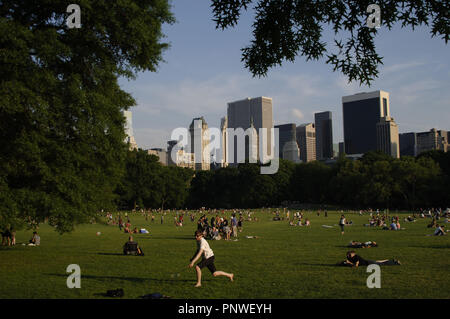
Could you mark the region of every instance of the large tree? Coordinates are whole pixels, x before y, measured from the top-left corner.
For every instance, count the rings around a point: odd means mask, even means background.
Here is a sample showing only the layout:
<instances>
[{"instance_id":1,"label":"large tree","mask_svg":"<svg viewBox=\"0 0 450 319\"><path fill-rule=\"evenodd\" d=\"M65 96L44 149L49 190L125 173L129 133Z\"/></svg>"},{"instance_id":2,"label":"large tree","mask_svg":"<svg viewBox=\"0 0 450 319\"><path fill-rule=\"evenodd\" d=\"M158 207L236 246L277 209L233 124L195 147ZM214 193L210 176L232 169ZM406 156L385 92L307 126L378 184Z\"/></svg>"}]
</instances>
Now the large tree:
<instances>
[{"instance_id":1,"label":"large tree","mask_svg":"<svg viewBox=\"0 0 450 319\"><path fill-rule=\"evenodd\" d=\"M0 217L2 224L23 220L39 223L47 219L60 232L71 231L75 224L89 220L98 210L109 207L113 203L114 190L121 177L127 146L124 142L124 118L121 112L136 104L131 95L121 90L118 84L118 77L133 78L138 71L155 71L168 44L162 42L161 24L174 22L167 0L148 0L96 1L80 0L76 2L81 7L81 28L68 28L66 21L69 15L66 10L71 1L55 0L26 1L2 0L0 6Z\"/></svg>"},{"instance_id":2,"label":"large tree","mask_svg":"<svg viewBox=\"0 0 450 319\"><path fill-rule=\"evenodd\" d=\"M294 61L297 55L303 56L308 60L318 60L325 55L328 63L348 77L349 81L356 80L369 85L378 74L378 65L382 62L382 58L376 51L374 39L378 32L376 28L369 28L367 24L368 17L373 11L367 12L369 4L376 4L380 6L381 26L390 29L396 24L400 24L404 27L408 26L413 29L419 25L429 26L431 35L441 37L448 43L450 31L449 17L450 13L448 1L438 0L410 0L406 1L390 0L331 1L326 0L212 0L213 17L217 28L224 29L236 26L239 20L241 12L254 3L255 19L253 26L253 38L250 45L242 49L242 61L254 76L265 76L269 68L280 65L285 61ZM337 37L332 44L325 43L322 38L323 28L329 25ZM342 36L348 36L346 40L341 40Z\"/></svg>"}]
</instances>

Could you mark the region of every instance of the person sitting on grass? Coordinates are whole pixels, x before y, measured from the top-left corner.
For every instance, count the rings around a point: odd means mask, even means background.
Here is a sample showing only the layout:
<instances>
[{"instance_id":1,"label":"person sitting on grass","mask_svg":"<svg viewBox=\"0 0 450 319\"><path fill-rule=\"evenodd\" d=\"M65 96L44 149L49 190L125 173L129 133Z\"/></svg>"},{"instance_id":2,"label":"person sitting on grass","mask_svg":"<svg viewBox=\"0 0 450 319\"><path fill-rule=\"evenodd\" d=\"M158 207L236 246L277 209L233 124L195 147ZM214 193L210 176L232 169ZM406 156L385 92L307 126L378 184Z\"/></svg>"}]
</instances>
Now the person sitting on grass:
<instances>
[{"instance_id":1,"label":"person sitting on grass","mask_svg":"<svg viewBox=\"0 0 450 319\"><path fill-rule=\"evenodd\" d=\"M221 237L217 228L215 227L213 227L212 230L212 239L215 240L220 240L221 238Z\"/></svg>"},{"instance_id":2,"label":"person sitting on grass","mask_svg":"<svg viewBox=\"0 0 450 319\"><path fill-rule=\"evenodd\" d=\"M40 244L40 237L36 231L34 231L33 234L33 236L29 242L28 246L39 246Z\"/></svg>"},{"instance_id":3,"label":"person sitting on grass","mask_svg":"<svg viewBox=\"0 0 450 319\"><path fill-rule=\"evenodd\" d=\"M207 241L203 237L203 233L198 230L195 233L195 237L197 241L198 248L195 254L191 259L188 267L192 268L197 260L202 256L202 261L195 266L197 277L197 282L195 287L201 287L202 268L207 267L210 271L214 277L220 276L224 276L228 277L233 282L234 274L221 271L217 271L214 262L215 258L214 254Z\"/></svg>"},{"instance_id":4,"label":"person sitting on grass","mask_svg":"<svg viewBox=\"0 0 450 319\"><path fill-rule=\"evenodd\" d=\"M383 265L401 265L400 261L394 259L390 260L377 260L379 261L366 260L358 255L357 255L355 251L348 251L347 253L346 260L338 265L353 267L357 268L359 266L367 266L372 264Z\"/></svg>"},{"instance_id":5,"label":"person sitting on grass","mask_svg":"<svg viewBox=\"0 0 450 319\"><path fill-rule=\"evenodd\" d=\"M436 229L433 235L436 236L441 236L446 235L444 228L445 228L445 225L436 225Z\"/></svg>"},{"instance_id":6,"label":"person sitting on grass","mask_svg":"<svg viewBox=\"0 0 450 319\"><path fill-rule=\"evenodd\" d=\"M128 221L125 225L124 230L125 233L132 233L131 229L131 225Z\"/></svg>"},{"instance_id":7,"label":"person sitting on grass","mask_svg":"<svg viewBox=\"0 0 450 319\"><path fill-rule=\"evenodd\" d=\"M128 241L124 244L123 249L124 256L125 255L134 255L143 256L144 254L138 245L138 243L134 241L132 236L130 236Z\"/></svg>"}]
</instances>

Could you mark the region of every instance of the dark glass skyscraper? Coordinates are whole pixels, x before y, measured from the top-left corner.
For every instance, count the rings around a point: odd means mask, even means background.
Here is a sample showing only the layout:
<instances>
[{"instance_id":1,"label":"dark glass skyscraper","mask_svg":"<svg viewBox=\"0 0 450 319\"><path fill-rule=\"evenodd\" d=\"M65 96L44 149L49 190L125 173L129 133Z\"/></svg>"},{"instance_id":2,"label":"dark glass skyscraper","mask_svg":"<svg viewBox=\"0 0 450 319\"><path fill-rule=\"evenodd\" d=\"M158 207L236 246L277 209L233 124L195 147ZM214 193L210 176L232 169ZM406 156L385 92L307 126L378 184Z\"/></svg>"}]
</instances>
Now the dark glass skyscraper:
<instances>
[{"instance_id":1,"label":"dark glass skyscraper","mask_svg":"<svg viewBox=\"0 0 450 319\"><path fill-rule=\"evenodd\" d=\"M386 117L390 116L389 93L381 90L367 93L360 93L342 98L343 107L344 141L345 153L349 155L354 154L363 154L367 152L377 150L377 125L382 117Z\"/></svg>"},{"instance_id":2,"label":"dark glass skyscraper","mask_svg":"<svg viewBox=\"0 0 450 319\"><path fill-rule=\"evenodd\" d=\"M279 125L278 125L274 127L279 129L279 158L283 158L283 150L286 143L292 141L296 141L296 124L292 123L287 124Z\"/></svg>"},{"instance_id":3,"label":"dark glass skyscraper","mask_svg":"<svg viewBox=\"0 0 450 319\"><path fill-rule=\"evenodd\" d=\"M329 159L333 157L333 144L332 121L332 114L329 110L325 112L315 113L314 115L315 119L316 141L316 156L317 160Z\"/></svg>"},{"instance_id":4,"label":"dark glass skyscraper","mask_svg":"<svg viewBox=\"0 0 450 319\"><path fill-rule=\"evenodd\" d=\"M416 156L417 154L417 133L412 132L410 133L405 133L399 134L400 151L400 155L403 156Z\"/></svg>"}]
</instances>

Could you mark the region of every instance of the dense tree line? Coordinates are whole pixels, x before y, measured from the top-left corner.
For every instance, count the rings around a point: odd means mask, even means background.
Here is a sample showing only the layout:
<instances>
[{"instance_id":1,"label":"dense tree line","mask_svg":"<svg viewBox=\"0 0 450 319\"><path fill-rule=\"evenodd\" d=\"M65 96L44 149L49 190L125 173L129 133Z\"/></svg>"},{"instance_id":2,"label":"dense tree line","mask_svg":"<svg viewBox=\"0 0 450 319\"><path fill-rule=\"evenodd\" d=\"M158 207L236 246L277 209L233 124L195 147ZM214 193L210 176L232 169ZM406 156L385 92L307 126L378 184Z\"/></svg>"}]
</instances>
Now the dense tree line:
<instances>
[{"instance_id":1,"label":"dense tree line","mask_svg":"<svg viewBox=\"0 0 450 319\"><path fill-rule=\"evenodd\" d=\"M171 166L163 166L159 161L158 157L154 155L149 155L143 150L128 151L125 165L126 171L115 192L118 196L116 202L119 209L162 208L180 208L184 207L188 194L191 179L194 175L194 171L190 169Z\"/></svg>"},{"instance_id":2,"label":"dense tree line","mask_svg":"<svg viewBox=\"0 0 450 319\"><path fill-rule=\"evenodd\" d=\"M121 207L132 208L136 206L150 208L197 208L201 207L216 208L255 208L281 205L285 201L324 205L334 205L358 208L366 207L415 209L421 207L444 206L450 202L450 196L447 188L450 183L450 153L435 151L422 154L418 157L405 157L398 159L376 152L369 152L357 161L342 157L334 165L326 165L318 161L296 164L281 159L278 173L271 175L262 175L258 164L241 164L237 167L229 167L207 171L198 171L182 168L162 166L155 156L148 155L143 151L129 153L126 168L127 172L118 189Z\"/></svg>"}]
</instances>

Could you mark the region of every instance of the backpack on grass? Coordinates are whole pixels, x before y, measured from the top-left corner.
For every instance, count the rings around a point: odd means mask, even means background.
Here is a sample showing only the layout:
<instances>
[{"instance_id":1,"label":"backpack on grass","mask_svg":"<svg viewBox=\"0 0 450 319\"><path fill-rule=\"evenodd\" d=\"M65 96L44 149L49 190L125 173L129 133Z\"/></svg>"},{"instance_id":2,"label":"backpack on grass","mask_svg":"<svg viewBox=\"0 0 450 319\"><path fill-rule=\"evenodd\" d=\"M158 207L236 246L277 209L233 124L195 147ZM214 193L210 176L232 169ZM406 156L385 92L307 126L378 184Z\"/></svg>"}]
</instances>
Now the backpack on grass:
<instances>
[{"instance_id":1,"label":"backpack on grass","mask_svg":"<svg viewBox=\"0 0 450 319\"><path fill-rule=\"evenodd\" d=\"M108 290L106 293L107 296L110 297L123 297L124 295L124 290L121 288L113 290Z\"/></svg>"}]
</instances>

